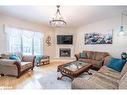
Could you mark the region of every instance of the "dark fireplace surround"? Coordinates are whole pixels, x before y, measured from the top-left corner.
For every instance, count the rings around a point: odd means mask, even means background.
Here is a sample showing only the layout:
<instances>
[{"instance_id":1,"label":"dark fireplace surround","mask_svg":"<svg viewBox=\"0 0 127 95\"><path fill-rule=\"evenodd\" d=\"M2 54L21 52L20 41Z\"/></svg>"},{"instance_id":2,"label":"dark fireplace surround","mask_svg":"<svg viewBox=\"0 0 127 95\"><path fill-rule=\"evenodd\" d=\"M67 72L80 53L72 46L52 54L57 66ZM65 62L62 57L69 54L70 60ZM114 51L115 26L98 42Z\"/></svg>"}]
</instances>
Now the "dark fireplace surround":
<instances>
[{"instance_id":1,"label":"dark fireplace surround","mask_svg":"<svg viewBox=\"0 0 127 95\"><path fill-rule=\"evenodd\" d=\"M69 48L60 48L59 51L59 56L62 57L71 57L71 49Z\"/></svg>"}]
</instances>

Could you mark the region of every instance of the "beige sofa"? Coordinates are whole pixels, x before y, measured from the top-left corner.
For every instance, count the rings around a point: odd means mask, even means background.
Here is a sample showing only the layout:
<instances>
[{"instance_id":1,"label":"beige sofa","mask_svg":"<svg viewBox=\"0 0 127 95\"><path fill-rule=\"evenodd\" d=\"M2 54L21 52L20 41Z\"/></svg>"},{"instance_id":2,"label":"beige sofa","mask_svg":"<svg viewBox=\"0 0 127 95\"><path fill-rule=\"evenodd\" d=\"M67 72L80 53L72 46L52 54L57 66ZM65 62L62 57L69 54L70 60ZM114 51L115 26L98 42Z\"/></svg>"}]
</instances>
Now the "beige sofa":
<instances>
[{"instance_id":1,"label":"beige sofa","mask_svg":"<svg viewBox=\"0 0 127 95\"><path fill-rule=\"evenodd\" d=\"M72 89L127 89L127 63L126 63L123 68L121 72L116 71L110 68L109 68L106 66L101 67L101 69L96 73L89 78L91 79L86 80L82 78L73 79L75 80L72 82ZM107 57L104 63L105 64L107 64L109 62L110 58L111 57Z\"/></svg>"},{"instance_id":2,"label":"beige sofa","mask_svg":"<svg viewBox=\"0 0 127 95\"><path fill-rule=\"evenodd\" d=\"M96 69L100 69L103 65L103 64L105 57L109 56L109 53L105 52L89 51L84 51L82 52L86 54L86 57L84 58L80 58L80 53L76 54L75 55L76 59L80 61L85 61L83 62L91 63L94 68Z\"/></svg>"},{"instance_id":3,"label":"beige sofa","mask_svg":"<svg viewBox=\"0 0 127 95\"><path fill-rule=\"evenodd\" d=\"M0 59L0 75L4 76L5 75L16 76L17 78L21 76L22 74L30 69L33 70L34 66L35 56L22 56L21 60L22 59L21 61L11 60L6 57L7 58L4 57Z\"/></svg>"}]
</instances>

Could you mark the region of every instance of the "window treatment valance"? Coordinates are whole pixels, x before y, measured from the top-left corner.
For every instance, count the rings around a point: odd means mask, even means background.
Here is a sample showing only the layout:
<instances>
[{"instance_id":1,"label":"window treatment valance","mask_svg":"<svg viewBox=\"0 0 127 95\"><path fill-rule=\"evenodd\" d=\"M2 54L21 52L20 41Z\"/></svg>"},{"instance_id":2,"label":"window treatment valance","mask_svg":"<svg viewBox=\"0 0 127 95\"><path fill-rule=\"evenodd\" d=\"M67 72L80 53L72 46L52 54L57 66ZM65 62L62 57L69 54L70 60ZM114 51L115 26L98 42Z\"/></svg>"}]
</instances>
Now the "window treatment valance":
<instances>
[{"instance_id":1,"label":"window treatment valance","mask_svg":"<svg viewBox=\"0 0 127 95\"><path fill-rule=\"evenodd\" d=\"M44 33L36 32L32 31L23 29L17 28L6 26L5 27L5 32L8 36L9 35L13 37L22 36L26 36L28 38L33 38L35 36L39 38L37 39L42 39L44 35L42 34Z\"/></svg>"}]
</instances>

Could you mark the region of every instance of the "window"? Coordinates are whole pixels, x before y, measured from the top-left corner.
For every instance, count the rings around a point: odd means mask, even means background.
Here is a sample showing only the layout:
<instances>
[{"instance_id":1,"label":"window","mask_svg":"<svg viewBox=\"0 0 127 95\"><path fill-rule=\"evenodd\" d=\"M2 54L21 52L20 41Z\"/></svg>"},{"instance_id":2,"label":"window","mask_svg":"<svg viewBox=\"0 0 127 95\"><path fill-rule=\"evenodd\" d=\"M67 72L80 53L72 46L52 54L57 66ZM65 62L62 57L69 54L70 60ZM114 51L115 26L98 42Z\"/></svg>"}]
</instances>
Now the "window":
<instances>
[{"instance_id":1,"label":"window","mask_svg":"<svg viewBox=\"0 0 127 95\"><path fill-rule=\"evenodd\" d=\"M22 29L9 27L5 27L5 31L7 35L7 40L8 46L6 47L8 47L7 51L12 53L19 52L20 52L24 55L34 55L32 54L37 55L41 55L43 54L42 49L43 51L43 34L38 32L30 31Z\"/></svg>"},{"instance_id":2,"label":"window","mask_svg":"<svg viewBox=\"0 0 127 95\"><path fill-rule=\"evenodd\" d=\"M34 38L34 54L37 55L43 54L43 50L42 46L43 40L41 36L43 36L41 34L37 33L35 33Z\"/></svg>"},{"instance_id":3,"label":"window","mask_svg":"<svg viewBox=\"0 0 127 95\"><path fill-rule=\"evenodd\" d=\"M23 55L32 55L33 53L34 48L33 47L33 41L34 37L32 36L34 36L34 32L30 31L23 30L22 39L22 47L23 45L22 49Z\"/></svg>"}]
</instances>

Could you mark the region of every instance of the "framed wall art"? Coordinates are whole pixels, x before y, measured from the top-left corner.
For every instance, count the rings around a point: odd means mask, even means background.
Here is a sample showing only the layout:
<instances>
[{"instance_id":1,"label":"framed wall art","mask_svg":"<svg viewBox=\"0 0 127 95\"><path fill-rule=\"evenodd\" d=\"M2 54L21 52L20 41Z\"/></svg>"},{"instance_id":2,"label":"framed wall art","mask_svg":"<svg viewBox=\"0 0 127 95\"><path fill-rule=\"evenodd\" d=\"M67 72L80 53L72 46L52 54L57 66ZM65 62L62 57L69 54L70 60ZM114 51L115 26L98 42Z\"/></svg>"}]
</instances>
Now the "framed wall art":
<instances>
[{"instance_id":1,"label":"framed wall art","mask_svg":"<svg viewBox=\"0 0 127 95\"><path fill-rule=\"evenodd\" d=\"M102 33L104 32L100 33L86 33L85 36L85 45L99 44L112 44L113 42L113 32L112 31L110 32Z\"/></svg>"}]
</instances>

